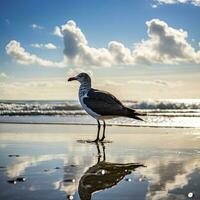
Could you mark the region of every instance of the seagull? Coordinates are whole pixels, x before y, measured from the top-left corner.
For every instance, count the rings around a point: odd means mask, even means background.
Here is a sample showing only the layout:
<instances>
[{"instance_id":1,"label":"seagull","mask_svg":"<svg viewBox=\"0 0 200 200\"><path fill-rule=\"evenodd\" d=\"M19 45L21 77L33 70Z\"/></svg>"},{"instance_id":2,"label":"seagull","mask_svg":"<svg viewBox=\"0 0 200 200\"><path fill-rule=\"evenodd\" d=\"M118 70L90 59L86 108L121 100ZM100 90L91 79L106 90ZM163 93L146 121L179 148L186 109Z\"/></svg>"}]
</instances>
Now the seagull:
<instances>
[{"instance_id":1,"label":"seagull","mask_svg":"<svg viewBox=\"0 0 200 200\"><path fill-rule=\"evenodd\" d=\"M93 142L103 141L105 138L105 131L106 125L105 120L108 119L119 117L127 117L142 121L144 120L137 116L142 115L140 114L136 112L136 111L125 106L113 95L105 91L102 91L97 89L93 89L91 85L91 80L90 76L86 73L81 73L77 75L78 76L68 78L68 81L77 81L80 83L79 92L79 100L81 105L86 112L90 115L97 120L98 128L97 132L97 136L95 140ZM101 125L100 122L101 120L103 123L103 133L101 139L99 137Z\"/></svg>"}]
</instances>

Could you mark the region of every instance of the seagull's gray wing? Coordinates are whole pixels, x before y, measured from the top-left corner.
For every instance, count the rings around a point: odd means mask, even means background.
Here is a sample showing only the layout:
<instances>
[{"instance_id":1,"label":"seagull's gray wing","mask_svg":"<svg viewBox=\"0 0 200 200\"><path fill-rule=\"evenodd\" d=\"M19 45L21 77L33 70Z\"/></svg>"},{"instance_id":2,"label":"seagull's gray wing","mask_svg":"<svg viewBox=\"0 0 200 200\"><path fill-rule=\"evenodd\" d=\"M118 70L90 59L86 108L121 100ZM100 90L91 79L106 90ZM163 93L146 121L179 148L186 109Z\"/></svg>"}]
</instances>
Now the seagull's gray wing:
<instances>
[{"instance_id":1,"label":"seagull's gray wing","mask_svg":"<svg viewBox=\"0 0 200 200\"><path fill-rule=\"evenodd\" d=\"M92 89L88 92L87 97L84 97L83 101L85 105L91 109L91 110L100 115L110 115L125 116L127 112L126 108L123 105L116 97L111 94L107 92L94 89Z\"/></svg>"}]
</instances>

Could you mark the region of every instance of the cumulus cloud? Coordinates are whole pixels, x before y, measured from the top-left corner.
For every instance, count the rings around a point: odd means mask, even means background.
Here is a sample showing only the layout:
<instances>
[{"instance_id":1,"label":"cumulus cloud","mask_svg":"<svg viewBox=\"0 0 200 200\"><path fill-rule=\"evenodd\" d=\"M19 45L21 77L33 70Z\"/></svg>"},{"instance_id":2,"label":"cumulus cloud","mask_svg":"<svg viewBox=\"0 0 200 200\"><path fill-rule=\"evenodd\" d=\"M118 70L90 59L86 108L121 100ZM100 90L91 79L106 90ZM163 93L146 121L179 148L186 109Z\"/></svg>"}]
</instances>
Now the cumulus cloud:
<instances>
[{"instance_id":1,"label":"cumulus cloud","mask_svg":"<svg viewBox=\"0 0 200 200\"><path fill-rule=\"evenodd\" d=\"M31 64L35 64L40 65L46 67L65 67L65 64L62 62L56 62L45 59L43 59L35 55L28 52L21 46L20 42L18 42L15 40L11 40L6 46L6 50L7 54L15 58L16 61L21 64L27 64L25 65Z\"/></svg>"},{"instance_id":2,"label":"cumulus cloud","mask_svg":"<svg viewBox=\"0 0 200 200\"><path fill-rule=\"evenodd\" d=\"M54 44L50 43L44 44L39 44L35 43L37 44L31 44L32 47L36 48L49 49L57 49L57 48Z\"/></svg>"},{"instance_id":3,"label":"cumulus cloud","mask_svg":"<svg viewBox=\"0 0 200 200\"><path fill-rule=\"evenodd\" d=\"M168 24L158 19L154 19L146 22L148 29L147 34L148 32L149 39L145 40L135 45L134 53L135 61L138 62L154 63L173 64L177 64L183 62L200 63L200 51L196 51L187 41L188 36L187 32L181 29L176 29L168 26Z\"/></svg>"},{"instance_id":4,"label":"cumulus cloud","mask_svg":"<svg viewBox=\"0 0 200 200\"><path fill-rule=\"evenodd\" d=\"M66 56L68 63L71 63L75 65L79 65L104 66L110 66L118 64L123 64L125 65L129 63L131 64L133 61L133 56L132 58L130 49L126 48L122 43L114 41L109 42L108 47L106 48L96 48L90 47L87 40L85 36L81 30L72 19L64 25L60 26L61 27L56 26L54 30L54 35L56 35L60 37L63 37L64 43L64 55Z\"/></svg>"},{"instance_id":5,"label":"cumulus cloud","mask_svg":"<svg viewBox=\"0 0 200 200\"><path fill-rule=\"evenodd\" d=\"M64 55L66 56L68 63L72 63L76 65L108 66L117 65L134 65L140 63L150 64L152 63L177 64L181 62L185 62L200 63L200 52L195 50L187 41L188 36L187 32L181 29L176 29L171 27L165 22L158 19L154 19L146 22L147 27L148 39L135 44L133 49L126 48L121 42L113 41L109 42L107 48L96 48L90 47L88 42L85 36L81 30L74 21L70 20L64 25L60 27L56 27L54 32L60 37L63 37L64 43Z\"/></svg>"},{"instance_id":6,"label":"cumulus cloud","mask_svg":"<svg viewBox=\"0 0 200 200\"><path fill-rule=\"evenodd\" d=\"M33 29L37 29L41 30L45 28L44 27L37 24L32 24L29 26Z\"/></svg>"},{"instance_id":7,"label":"cumulus cloud","mask_svg":"<svg viewBox=\"0 0 200 200\"><path fill-rule=\"evenodd\" d=\"M115 41L110 41L106 48L97 48L91 47L85 35L73 20L68 21L67 23L61 26L56 26L54 30L54 35L62 38L64 43L64 57L62 62L58 63L42 59L28 52L16 41L10 41L6 48L7 53L15 58L19 63L26 64L38 64L44 66L49 66L60 67L66 64L66 66L75 66L80 68L89 67L108 67L113 66L126 65L130 66L142 64L177 64L185 62L186 63L193 63L200 64L200 51L196 51L187 41L188 33L181 29L172 28L165 22L158 19L153 19L146 22L147 28L148 39L140 41L139 43L134 44L132 49L126 47L121 42ZM48 47L40 44L35 45L35 47L39 48Z\"/></svg>"},{"instance_id":8,"label":"cumulus cloud","mask_svg":"<svg viewBox=\"0 0 200 200\"><path fill-rule=\"evenodd\" d=\"M190 3L195 6L200 6L200 0L154 0L154 2L156 2L158 4L176 4L180 3L185 4L186 3Z\"/></svg>"}]
</instances>

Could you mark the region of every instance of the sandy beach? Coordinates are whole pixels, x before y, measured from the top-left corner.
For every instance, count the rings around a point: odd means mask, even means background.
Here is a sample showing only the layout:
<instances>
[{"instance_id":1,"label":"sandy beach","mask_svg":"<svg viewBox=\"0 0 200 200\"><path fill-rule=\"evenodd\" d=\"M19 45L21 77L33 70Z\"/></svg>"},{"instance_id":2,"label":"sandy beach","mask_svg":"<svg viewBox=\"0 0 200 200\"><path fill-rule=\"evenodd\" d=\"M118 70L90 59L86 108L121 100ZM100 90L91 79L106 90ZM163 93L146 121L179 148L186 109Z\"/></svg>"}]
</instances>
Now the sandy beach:
<instances>
[{"instance_id":1,"label":"sandy beach","mask_svg":"<svg viewBox=\"0 0 200 200\"><path fill-rule=\"evenodd\" d=\"M53 1L47 0L0 0L0 138L0 200L200 200L200 30L199 26L200 12L200 0L78 0L74 1L66 0Z\"/></svg>"},{"instance_id":2,"label":"sandy beach","mask_svg":"<svg viewBox=\"0 0 200 200\"><path fill-rule=\"evenodd\" d=\"M196 128L169 128L127 127L109 126L107 130L107 142L103 144L87 143L83 141L94 138L96 133L96 126L82 125L50 125L28 124L1 124L0 133L0 199L74 199L78 200L101 199L106 200L115 199L124 200L135 199L139 200L150 199L200 199L200 163L199 159L200 151L200 130Z\"/></svg>"}]
</instances>

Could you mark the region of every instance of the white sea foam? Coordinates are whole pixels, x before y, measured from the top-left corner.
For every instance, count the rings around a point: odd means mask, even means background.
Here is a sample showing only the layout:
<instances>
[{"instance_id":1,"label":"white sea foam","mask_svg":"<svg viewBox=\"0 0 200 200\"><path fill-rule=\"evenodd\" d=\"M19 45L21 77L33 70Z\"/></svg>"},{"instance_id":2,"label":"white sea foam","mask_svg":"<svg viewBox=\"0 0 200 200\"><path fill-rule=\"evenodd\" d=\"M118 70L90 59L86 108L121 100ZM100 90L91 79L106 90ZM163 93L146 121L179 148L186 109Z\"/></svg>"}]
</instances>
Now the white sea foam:
<instances>
[{"instance_id":1,"label":"white sea foam","mask_svg":"<svg viewBox=\"0 0 200 200\"><path fill-rule=\"evenodd\" d=\"M96 124L96 120L89 116L87 114L81 107L78 101L0 101L0 123L43 123L47 124L51 123L62 124ZM136 126L146 126L169 127L200 127L200 101L182 101L168 100L160 101L162 100L156 101L123 101L124 105L136 110L142 113L147 116L141 116L145 121L140 121L129 118L116 118L112 120L108 120L107 123L113 125Z\"/></svg>"},{"instance_id":2,"label":"white sea foam","mask_svg":"<svg viewBox=\"0 0 200 200\"><path fill-rule=\"evenodd\" d=\"M0 115L2 116L7 115L11 116L44 115L54 116L55 115L82 115L86 114L82 109L80 105L77 101L0 101ZM200 101L192 102L185 102L167 101L163 101L124 101L123 103L130 108L139 110L144 113L146 113L150 116L186 116L190 117L194 116L196 117L200 116Z\"/></svg>"}]
</instances>

